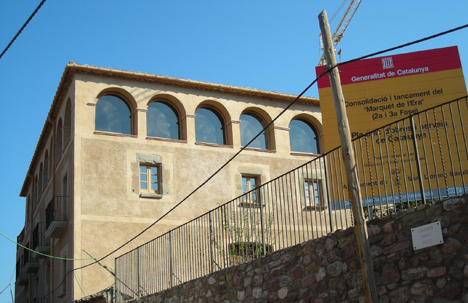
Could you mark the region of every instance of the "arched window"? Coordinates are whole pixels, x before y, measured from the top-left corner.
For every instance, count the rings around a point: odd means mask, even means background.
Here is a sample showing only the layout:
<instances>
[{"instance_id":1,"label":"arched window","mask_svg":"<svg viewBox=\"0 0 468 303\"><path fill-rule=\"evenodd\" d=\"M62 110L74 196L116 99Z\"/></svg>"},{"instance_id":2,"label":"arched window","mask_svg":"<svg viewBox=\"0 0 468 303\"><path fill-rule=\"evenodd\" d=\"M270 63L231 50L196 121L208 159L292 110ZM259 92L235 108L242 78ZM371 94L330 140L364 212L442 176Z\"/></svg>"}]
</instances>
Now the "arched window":
<instances>
[{"instance_id":1,"label":"arched window","mask_svg":"<svg viewBox=\"0 0 468 303\"><path fill-rule=\"evenodd\" d=\"M49 158L50 159L49 162L49 173L48 177L49 177L53 170L53 157L52 152L53 150L52 139L50 143L49 149L51 152Z\"/></svg>"},{"instance_id":2,"label":"arched window","mask_svg":"<svg viewBox=\"0 0 468 303\"><path fill-rule=\"evenodd\" d=\"M33 210L37 204L38 198L38 177L36 174L34 179L33 194Z\"/></svg>"},{"instance_id":3,"label":"arched window","mask_svg":"<svg viewBox=\"0 0 468 303\"><path fill-rule=\"evenodd\" d=\"M225 144L224 125L222 118L214 111L210 109L206 108L200 108L195 111L196 141L199 142L212 143L221 145Z\"/></svg>"},{"instance_id":4,"label":"arched window","mask_svg":"<svg viewBox=\"0 0 468 303\"><path fill-rule=\"evenodd\" d=\"M179 118L176 111L169 105L164 102L153 102L148 106L147 117L147 135L153 137L157 137L173 139L180 139L179 122Z\"/></svg>"},{"instance_id":5,"label":"arched window","mask_svg":"<svg viewBox=\"0 0 468 303\"><path fill-rule=\"evenodd\" d=\"M306 122L302 120L292 120L289 125L290 131L290 146L292 152L316 153L315 154L319 153L319 147L318 142L317 133L313 126Z\"/></svg>"},{"instance_id":6,"label":"arched window","mask_svg":"<svg viewBox=\"0 0 468 303\"><path fill-rule=\"evenodd\" d=\"M43 190L44 183L43 182L43 163L40 164L39 177L39 192L40 194Z\"/></svg>"},{"instance_id":7,"label":"arched window","mask_svg":"<svg viewBox=\"0 0 468 303\"><path fill-rule=\"evenodd\" d=\"M98 131L102 131L126 134L132 134L131 119L131 113L130 109L128 105L125 101L118 97L113 95L103 95L98 101L96 105L95 128Z\"/></svg>"},{"instance_id":8,"label":"arched window","mask_svg":"<svg viewBox=\"0 0 468 303\"><path fill-rule=\"evenodd\" d=\"M60 118L57 127L55 142L55 161L57 161L61 155L62 151L62 130L63 126L62 121Z\"/></svg>"},{"instance_id":9,"label":"arched window","mask_svg":"<svg viewBox=\"0 0 468 303\"><path fill-rule=\"evenodd\" d=\"M70 138L71 130L71 109L70 100L68 100L65 110L64 123L64 143L65 145Z\"/></svg>"},{"instance_id":10,"label":"arched window","mask_svg":"<svg viewBox=\"0 0 468 303\"><path fill-rule=\"evenodd\" d=\"M254 138L257 134L261 132L263 133L253 141L249 146L254 148L267 149L267 138L265 132L262 131L265 126L263 122L258 116L253 114L248 113L240 115L240 127L241 145L244 146Z\"/></svg>"},{"instance_id":11,"label":"arched window","mask_svg":"<svg viewBox=\"0 0 468 303\"><path fill-rule=\"evenodd\" d=\"M45 151L44 169L44 182L46 185L48 180L49 174L49 157L48 150Z\"/></svg>"}]
</instances>

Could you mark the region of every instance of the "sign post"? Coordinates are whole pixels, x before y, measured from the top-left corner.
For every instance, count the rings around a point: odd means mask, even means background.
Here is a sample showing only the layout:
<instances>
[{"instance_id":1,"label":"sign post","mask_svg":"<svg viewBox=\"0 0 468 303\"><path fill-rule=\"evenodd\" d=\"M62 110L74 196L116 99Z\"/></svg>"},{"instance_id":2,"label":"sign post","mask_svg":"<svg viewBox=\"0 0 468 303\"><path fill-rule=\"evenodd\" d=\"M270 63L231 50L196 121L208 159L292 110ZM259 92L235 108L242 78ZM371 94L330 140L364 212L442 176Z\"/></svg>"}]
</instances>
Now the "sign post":
<instances>
[{"instance_id":1,"label":"sign post","mask_svg":"<svg viewBox=\"0 0 468 303\"><path fill-rule=\"evenodd\" d=\"M333 69L328 73L332 90L335 110L342 149L342 155L345 165L348 184L348 190L352 208L357 241L360 259L363 281L367 302L378 302L376 285L373 270L371 254L367 234L367 227L364 218L361 193L358 173L355 161L355 156L351 141L351 134L348 121L343 93L341 87L341 83L337 68L333 68L336 64L332 40L326 12L324 9L319 16L319 22L324 44L324 51L326 58L328 67Z\"/></svg>"}]
</instances>

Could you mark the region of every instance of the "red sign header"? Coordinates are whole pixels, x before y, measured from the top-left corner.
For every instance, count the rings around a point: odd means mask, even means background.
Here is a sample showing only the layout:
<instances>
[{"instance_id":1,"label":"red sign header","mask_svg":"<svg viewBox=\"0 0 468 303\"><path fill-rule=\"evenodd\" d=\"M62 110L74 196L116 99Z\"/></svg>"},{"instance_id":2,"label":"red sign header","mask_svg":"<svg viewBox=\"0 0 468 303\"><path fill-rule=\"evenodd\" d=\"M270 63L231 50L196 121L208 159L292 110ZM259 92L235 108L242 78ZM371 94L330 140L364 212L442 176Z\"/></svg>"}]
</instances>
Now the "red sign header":
<instances>
[{"instance_id":1,"label":"red sign header","mask_svg":"<svg viewBox=\"0 0 468 303\"><path fill-rule=\"evenodd\" d=\"M461 68L461 63L458 52L457 46L403 54L367 59L352 62L339 67L339 73L342 85L399 77L428 73ZM329 76L323 76L318 82L318 89L330 87ZM316 69L316 76L322 74L326 66L318 66Z\"/></svg>"}]
</instances>

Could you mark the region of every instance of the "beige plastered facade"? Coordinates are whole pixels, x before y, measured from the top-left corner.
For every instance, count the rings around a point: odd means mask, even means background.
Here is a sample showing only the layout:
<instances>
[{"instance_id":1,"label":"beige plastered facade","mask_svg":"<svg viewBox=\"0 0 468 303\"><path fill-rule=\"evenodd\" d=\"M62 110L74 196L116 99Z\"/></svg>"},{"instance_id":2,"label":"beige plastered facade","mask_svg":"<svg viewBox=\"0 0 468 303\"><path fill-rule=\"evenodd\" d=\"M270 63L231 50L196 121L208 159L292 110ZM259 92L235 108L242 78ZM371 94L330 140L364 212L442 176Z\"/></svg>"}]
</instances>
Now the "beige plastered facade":
<instances>
[{"instance_id":1,"label":"beige plastered facade","mask_svg":"<svg viewBox=\"0 0 468 303\"><path fill-rule=\"evenodd\" d=\"M246 149L207 184L161 221L137 238L114 253L108 254L134 237L177 204L241 149L239 116L246 112L254 113L268 123L278 115L297 96L271 92L172 78L154 75L69 63L65 69L26 176L20 195L26 198L26 214L24 230L17 239L24 245L33 241L33 231L38 224L46 221L46 209L51 201L58 201L63 212L60 221L65 224L61 233L47 238L49 242L49 255L76 260L66 261L36 256L37 268L24 273L22 259L25 249L19 248L17 253L20 275L17 279L16 292L17 302L29 302L54 290L48 302L70 302L95 293L113 284L115 278L101 266L96 264L69 272L65 281L66 286L62 286L64 267L68 271L91 264L88 253L96 258L107 257L100 262L103 266L114 267L114 258L242 194L240 182L242 174L255 175L264 183L318 156L319 155L290 152L289 124L294 119L303 119L313 125L319 135L319 145L323 146L321 119L318 98L302 97L268 129L268 149ZM116 94L128 103L132 113L132 135L95 131L96 104L102 95ZM154 101L165 101L173 106L179 116L181 140L147 137L146 116L148 105ZM218 112L222 118L225 130L226 145L200 143L195 141L195 111L201 107L208 107ZM162 193L158 195L142 195L139 189L139 162L148 161L159 161L162 167ZM60 122L64 126L59 130ZM45 234L50 236L50 229Z\"/></svg>"}]
</instances>

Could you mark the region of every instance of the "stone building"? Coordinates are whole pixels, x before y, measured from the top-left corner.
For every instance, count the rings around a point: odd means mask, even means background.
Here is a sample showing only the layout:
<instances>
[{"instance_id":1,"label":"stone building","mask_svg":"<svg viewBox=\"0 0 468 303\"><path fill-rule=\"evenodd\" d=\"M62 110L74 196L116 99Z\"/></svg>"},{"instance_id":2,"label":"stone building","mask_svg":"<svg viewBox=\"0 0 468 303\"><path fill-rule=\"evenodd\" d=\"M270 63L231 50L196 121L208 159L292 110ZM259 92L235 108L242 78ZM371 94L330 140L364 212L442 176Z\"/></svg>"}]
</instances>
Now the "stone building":
<instances>
[{"instance_id":1,"label":"stone building","mask_svg":"<svg viewBox=\"0 0 468 303\"><path fill-rule=\"evenodd\" d=\"M96 265L80 268L91 263L90 257L101 258L128 241L173 207L212 174L279 114L297 96L272 92L159 76L152 74L82 65L70 62L65 69L31 161L20 195L26 198L25 225L18 238L19 243L36 252L17 247L16 302L70 302L96 293L114 284L114 277L101 266ZM199 215L240 195L244 192L318 156L323 144L320 109L318 98L302 97L257 139L205 186L158 224L130 243L101 261L101 265L113 268L114 258Z\"/></svg>"}]
</instances>

